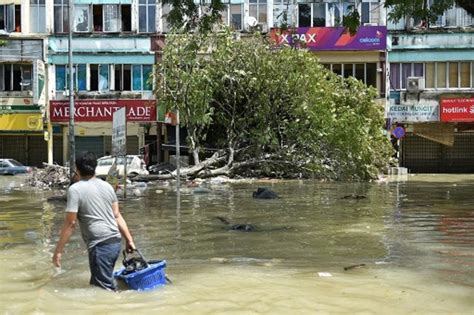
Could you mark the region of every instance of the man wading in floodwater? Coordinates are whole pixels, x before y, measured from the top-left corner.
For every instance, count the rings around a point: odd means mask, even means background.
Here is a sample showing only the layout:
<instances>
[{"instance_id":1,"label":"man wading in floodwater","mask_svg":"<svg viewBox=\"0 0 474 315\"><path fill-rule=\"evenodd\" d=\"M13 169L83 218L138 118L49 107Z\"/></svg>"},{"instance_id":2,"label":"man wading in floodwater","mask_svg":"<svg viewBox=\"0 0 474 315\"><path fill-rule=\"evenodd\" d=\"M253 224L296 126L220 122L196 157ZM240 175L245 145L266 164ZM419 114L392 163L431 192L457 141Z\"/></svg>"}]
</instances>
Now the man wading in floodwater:
<instances>
[{"instance_id":1,"label":"man wading in floodwater","mask_svg":"<svg viewBox=\"0 0 474 315\"><path fill-rule=\"evenodd\" d=\"M91 275L90 284L110 290L116 290L116 285L113 275L113 269L121 249L121 235L126 239L126 251L131 251L136 248L124 218L120 215L117 197L111 185L104 181L95 177L95 171L97 164L97 159L94 153L86 152L76 158L76 167L79 178L78 182L69 187L67 197L66 216L61 230L60 237L53 258L53 262L56 267L61 267L61 257L65 246L74 230L78 219L82 236L88 248Z\"/></svg>"}]
</instances>

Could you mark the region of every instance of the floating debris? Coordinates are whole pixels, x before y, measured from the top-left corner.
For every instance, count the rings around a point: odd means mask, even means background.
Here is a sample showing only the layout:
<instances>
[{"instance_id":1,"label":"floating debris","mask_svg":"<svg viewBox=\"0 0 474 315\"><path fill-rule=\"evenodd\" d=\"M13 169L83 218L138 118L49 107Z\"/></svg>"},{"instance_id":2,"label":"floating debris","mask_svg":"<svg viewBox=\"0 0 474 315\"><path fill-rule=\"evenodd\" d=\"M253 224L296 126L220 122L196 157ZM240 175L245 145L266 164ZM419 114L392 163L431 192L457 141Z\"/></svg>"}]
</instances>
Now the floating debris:
<instances>
[{"instance_id":1,"label":"floating debris","mask_svg":"<svg viewBox=\"0 0 474 315\"><path fill-rule=\"evenodd\" d=\"M65 188L70 184L69 175L69 168L64 166L56 165L52 165L44 164L44 168L41 169L35 168L32 173L30 177L27 178L26 182L28 186L34 187L42 189L59 188Z\"/></svg>"},{"instance_id":2,"label":"floating debris","mask_svg":"<svg viewBox=\"0 0 474 315\"><path fill-rule=\"evenodd\" d=\"M345 267L344 266L344 270L347 271L352 269L361 268L367 265L365 264L355 264L357 265L353 265Z\"/></svg>"},{"instance_id":3,"label":"floating debris","mask_svg":"<svg viewBox=\"0 0 474 315\"><path fill-rule=\"evenodd\" d=\"M332 274L328 272L318 272L318 276L321 277L332 277Z\"/></svg>"}]
</instances>

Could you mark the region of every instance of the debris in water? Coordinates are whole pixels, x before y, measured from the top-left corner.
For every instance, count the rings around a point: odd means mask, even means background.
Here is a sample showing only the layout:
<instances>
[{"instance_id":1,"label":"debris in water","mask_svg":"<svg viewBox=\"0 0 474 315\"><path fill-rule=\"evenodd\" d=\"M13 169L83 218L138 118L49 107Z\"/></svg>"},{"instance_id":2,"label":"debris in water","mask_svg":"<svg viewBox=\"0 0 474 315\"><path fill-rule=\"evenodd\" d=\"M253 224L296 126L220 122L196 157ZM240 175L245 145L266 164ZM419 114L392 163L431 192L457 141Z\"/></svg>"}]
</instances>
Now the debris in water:
<instances>
[{"instance_id":1,"label":"debris in water","mask_svg":"<svg viewBox=\"0 0 474 315\"><path fill-rule=\"evenodd\" d=\"M264 188L260 187L256 189L258 190L254 192L253 193L253 198L260 199L279 199L279 198L278 194L267 188Z\"/></svg>"},{"instance_id":2,"label":"debris in water","mask_svg":"<svg viewBox=\"0 0 474 315\"><path fill-rule=\"evenodd\" d=\"M356 200L365 199L368 197L364 195L350 194L352 195L347 195L340 198L343 199L354 199Z\"/></svg>"},{"instance_id":3,"label":"debris in water","mask_svg":"<svg viewBox=\"0 0 474 315\"><path fill-rule=\"evenodd\" d=\"M360 268L366 266L366 264L355 264L357 265L353 265L345 267L344 268L345 271L353 269Z\"/></svg>"},{"instance_id":4,"label":"debris in water","mask_svg":"<svg viewBox=\"0 0 474 315\"><path fill-rule=\"evenodd\" d=\"M332 274L328 272L318 272L319 277L332 277Z\"/></svg>"},{"instance_id":5,"label":"debris in water","mask_svg":"<svg viewBox=\"0 0 474 315\"><path fill-rule=\"evenodd\" d=\"M38 188L42 189L59 188L65 188L70 184L69 175L69 168L64 166L56 165L49 165L44 162L44 168L40 169L36 168L33 171L32 175L28 177L26 182L29 186Z\"/></svg>"}]
</instances>

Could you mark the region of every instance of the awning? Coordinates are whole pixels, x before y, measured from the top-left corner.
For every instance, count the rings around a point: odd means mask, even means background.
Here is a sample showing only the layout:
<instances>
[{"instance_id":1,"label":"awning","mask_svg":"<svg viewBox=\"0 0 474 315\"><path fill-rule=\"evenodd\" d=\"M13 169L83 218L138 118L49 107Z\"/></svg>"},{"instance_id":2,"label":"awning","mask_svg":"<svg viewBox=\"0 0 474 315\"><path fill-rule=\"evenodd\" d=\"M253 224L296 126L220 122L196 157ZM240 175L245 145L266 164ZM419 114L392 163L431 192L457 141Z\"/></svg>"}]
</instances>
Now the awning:
<instances>
[{"instance_id":1,"label":"awning","mask_svg":"<svg viewBox=\"0 0 474 315\"><path fill-rule=\"evenodd\" d=\"M41 113L23 113L21 114L6 114L0 115L0 131L43 131L43 121Z\"/></svg>"}]
</instances>

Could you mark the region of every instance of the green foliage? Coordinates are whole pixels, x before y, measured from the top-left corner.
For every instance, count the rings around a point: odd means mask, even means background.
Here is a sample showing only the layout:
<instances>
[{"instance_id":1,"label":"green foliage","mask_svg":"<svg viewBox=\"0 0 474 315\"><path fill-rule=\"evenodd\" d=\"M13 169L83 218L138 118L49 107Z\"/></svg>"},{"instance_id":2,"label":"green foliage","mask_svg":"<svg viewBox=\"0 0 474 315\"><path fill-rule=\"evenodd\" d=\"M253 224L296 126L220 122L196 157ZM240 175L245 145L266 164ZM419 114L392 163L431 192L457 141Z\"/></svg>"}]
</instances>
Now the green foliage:
<instances>
[{"instance_id":1,"label":"green foliage","mask_svg":"<svg viewBox=\"0 0 474 315\"><path fill-rule=\"evenodd\" d=\"M198 30L202 33L206 33L212 30L213 26L221 20L221 12L225 7L221 0L212 0L208 1L202 0L198 2L194 0L163 0L163 4L167 4L171 5L171 10L166 18L172 29L176 32L188 32L194 30ZM199 12L199 6L204 10L204 14L200 15Z\"/></svg>"},{"instance_id":2,"label":"green foliage","mask_svg":"<svg viewBox=\"0 0 474 315\"><path fill-rule=\"evenodd\" d=\"M456 0L456 4L466 10L470 15L474 15L474 1L470 0Z\"/></svg>"},{"instance_id":3,"label":"green foliage","mask_svg":"<svg viewBox=\"0 0 474 315\"><path fill-rule=\"evenodd\" d=\"M400 20L405 19L412 18L416 20L424 21L429 24L433 23L437 20L438 16L443 14L447 9L451 8L454 4L454 0L437 0L429 7L426 0L385 0L385 7L389 8L389 6L392 10L388 15L389 20L393 21L394 23L398 23Z\"/></svg>"},{"instance_id":4,"label":"green foliage","mask_svg":"<svg viewBox=\"0 0 474 315\"><path fill-rule=\"evenodd\" d=\"M290 177L297 176L339 179L363 180L372 178L387 165L392 152L389 142L382 134L383 121L383 107L374 103L376 92L355 79L343 79L323 67L314 55L307 51L284 48L276 49L267 43L265 39L257 35L235 40L229 31L202 36L197 34L185 36L172 36L168 40L160 70L162 85L157 96L169 109L176 105L184 114L184 122L190 133L190 141L201 145L206 140L228 152L228 164L235 174Z\"/></svg>"}]
</instances>

